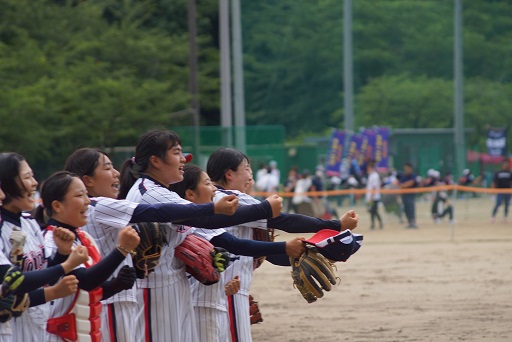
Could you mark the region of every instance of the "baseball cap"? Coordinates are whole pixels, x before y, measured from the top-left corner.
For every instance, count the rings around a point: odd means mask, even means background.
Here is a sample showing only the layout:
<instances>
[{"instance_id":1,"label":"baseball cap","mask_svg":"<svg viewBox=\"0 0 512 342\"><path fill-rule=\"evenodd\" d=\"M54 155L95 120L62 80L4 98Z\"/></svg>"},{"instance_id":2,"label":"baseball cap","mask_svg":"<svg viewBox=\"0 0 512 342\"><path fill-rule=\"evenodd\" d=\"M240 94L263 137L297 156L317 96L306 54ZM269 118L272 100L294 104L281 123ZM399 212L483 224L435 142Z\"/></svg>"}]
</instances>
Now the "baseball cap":
<instances>
[{"instance_id":1,"label":"baseball cap","mask_svg":"<svg viewBox=\"0 0 512 342\"><path fill-rule=\"evenodd\" d=\"M345 261L360 248L362 244L363 236L358 234L354 234L348 229L341 232L330 229L323 229L318 232L308 239L305 242L315 246L321 254L330 260L337 261Z\"/></svg>"},{"instance_id":2,"label":"baseball cap","mask_svg":"<svg viewBox=\"0 0 512 342\"><path fill-rule=\"evenodd\" d=\"M190 163L188 162L192 161L193 157L194 156L190 153L182 153L186 160L186 163Z\"/></svg>"}]
</instances>

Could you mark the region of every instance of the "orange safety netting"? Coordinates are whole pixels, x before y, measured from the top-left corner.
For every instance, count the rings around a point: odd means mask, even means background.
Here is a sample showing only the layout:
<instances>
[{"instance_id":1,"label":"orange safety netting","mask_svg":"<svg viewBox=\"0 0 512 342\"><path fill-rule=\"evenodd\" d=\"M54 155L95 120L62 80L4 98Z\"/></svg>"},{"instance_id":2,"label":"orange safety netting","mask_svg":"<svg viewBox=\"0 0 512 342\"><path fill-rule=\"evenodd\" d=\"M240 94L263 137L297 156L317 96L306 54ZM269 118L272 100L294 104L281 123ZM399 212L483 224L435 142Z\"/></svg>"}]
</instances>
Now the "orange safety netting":
<instances>
[{"instance_id":1,"label":"orange safety netting","mask_svg":"<svg viewBox=\"0 0 512 342\"><path fill-rule=\"evenodd\" d=\"M487 188L456 185L448 185L428 187L422 187L402 189L381 189L380 194L396 194L419 193L426 193L436 191L451 191L464 192L487 193L491 194L504 193L512 194L512 188L508 189ZM326 196L353 195L362 195L366 194L366 189L342 189L338 190L314 191L303 193L300 194L313 197ZM251 192L251 196L261 196L266 197L271 195L274 193L260 192ZM278 192L276 193L282 197L292 197L296 194L293 192Z\"/></svg>"}]
</instances>

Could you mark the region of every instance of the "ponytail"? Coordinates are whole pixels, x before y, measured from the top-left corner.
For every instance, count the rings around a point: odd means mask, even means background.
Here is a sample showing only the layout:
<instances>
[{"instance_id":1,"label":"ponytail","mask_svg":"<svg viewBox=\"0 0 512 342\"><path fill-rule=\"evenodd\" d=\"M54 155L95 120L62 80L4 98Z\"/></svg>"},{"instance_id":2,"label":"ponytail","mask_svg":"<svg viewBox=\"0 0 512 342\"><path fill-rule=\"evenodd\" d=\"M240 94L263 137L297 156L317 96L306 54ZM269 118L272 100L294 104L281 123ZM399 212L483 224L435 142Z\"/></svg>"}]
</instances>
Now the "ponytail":
<instances>
[{"instance_id":1,"label":"ponytail","mask_svg":"<svg viewBox=\"0 0 512 342\"><path fill-rule=\"evenodd\" d=\"M32 216L36 221L42 230L46 230L48 220L48 216L46 215L44 206L41 204L36 207L33 212Z\"/></svg>"},{"instance_id":2,"label":"ponytail","mask_svg":"<svg viewBox=\"0 0 512 342\"><path fill-rule=\"evenodd\" d=\"M181 144L181 139L175 132L164 130L152 130L141 135L137 142L135 150L135 156L125 161L122 166L120 173L120 191L117 199L125 199L129 191L137 179L139 178L140 174L145 172L150 166L150 160L151 156L156 156L164 160L165 160L167 151L174 146Z\"/></svg>"},{"instance_id":3,"label":"ponytail","mask_svg":"<svg viewBox=\"0 0 512 342\"><path fill-rule=\"evenodd\" d=\"M137 168L134 157L126 160L123 164L120 171L120 187L118 197L118 199L125 199L129 191L133 185L139 177L140 173L133 170L133 168Z\"/></svg>"}]
</instances>

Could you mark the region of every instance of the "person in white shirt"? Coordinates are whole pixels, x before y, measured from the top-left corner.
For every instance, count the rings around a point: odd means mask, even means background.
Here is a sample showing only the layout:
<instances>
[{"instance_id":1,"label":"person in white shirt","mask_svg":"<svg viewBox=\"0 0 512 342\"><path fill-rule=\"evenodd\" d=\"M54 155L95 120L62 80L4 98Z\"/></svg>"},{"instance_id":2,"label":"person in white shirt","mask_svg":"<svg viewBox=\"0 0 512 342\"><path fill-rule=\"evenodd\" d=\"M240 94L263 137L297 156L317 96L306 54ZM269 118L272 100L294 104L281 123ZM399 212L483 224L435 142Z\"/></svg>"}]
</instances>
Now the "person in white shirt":
<instances>
[{"instance_id":1,"label":"person in white shirt","mask_svg":"<svg viewBox=\"0 0 512 342\"><path fill-rule=\"evenodd\" d=\"M312 185L312 180L309 174L309 170L305 169L302 174L302 178L297 181L294 192L294 195L291 202L295 205L298 205L302 203L308 203L312 202L312 199L306 195Z\"/></svg>"},{"instance_id":2,"label":"person in white shirt","mask_svg":"<svg viewBox=\"0 0 512 342\"><path fill-rule=\"evenodd\" d=\"M366 196L365 201L368 207L371 217L371 224L370 229L375 229L375 217L378 220L380 229L383 229L383 225L382 220L378 211L379 202L381 201L381 196L380 192L381 184L380 176L375 169L375 161L369 161L367 167L367 172L368 176L366 188Z\"/></svg>"}]
</instances>

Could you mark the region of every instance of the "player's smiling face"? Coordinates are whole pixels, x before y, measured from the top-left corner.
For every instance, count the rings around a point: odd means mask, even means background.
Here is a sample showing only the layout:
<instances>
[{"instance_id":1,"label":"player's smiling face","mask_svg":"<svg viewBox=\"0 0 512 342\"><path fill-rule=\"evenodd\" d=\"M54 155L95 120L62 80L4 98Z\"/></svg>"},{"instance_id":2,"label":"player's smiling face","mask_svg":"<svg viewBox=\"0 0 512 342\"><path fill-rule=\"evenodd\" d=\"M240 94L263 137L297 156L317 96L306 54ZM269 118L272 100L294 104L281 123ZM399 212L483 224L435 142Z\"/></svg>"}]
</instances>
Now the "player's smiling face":
<instances>
[{"instance_id":1,"label":"player's smiling face","mask_svg":"<svg viewBox=\"0 0 512 342\"><path fill-rule=\"evenodd\" d=\"M90 200L87 194L87 190L83 182L75 176L69 186L63 201L53 201L52 204L53 213L52 218L58 221L74 227L81 227L87 225L87 212Z\"/></svg>"},{"instance_id":2,"label":"player's smiling face","mask_svg":"<svg viewBox=\"0 0 512 342\"><path fill-rule=\"evenodd\" d=\"M245 158L238 167L236 171L230 170L226 173L227 188L231 190L237 190L243 192L247 192L247 187L250 182L252 178L252 170L248 162Z\"/></svg>"},{"instance_id":3,"label":"player's smiling face","mask_svg":"<svg viewBox=\"0 0 512 342\"><path fill-rule=\"evenodd\" d=\"M159 158L155 156L152 157L154 162L151 172L147 173L159 182L165 185L181 182L183 179L183 168L187 161L184 156L181 149L181 145L175 145L167 150L164 159Z\"/></svg>"},{"instance_id":4,"label":"player's smiling face","mask_svg":"<svg viewBox=\"0 0 512 342\"><path fill-rule=\"evenodd\" d=\"M114 168L110 159L102 153L99 158L98 163L94 171L94 176L84 176L84 183L86 184L88 192L91 196L100 196L112 198L117 198L119 191L119 172Z\"/></svg>"},{"instance_id":5,"label":"player's smiling face","mask_svg":"<svg viewBox=\"0 0 512 342\"><path fill-rule=\"evenodd\" d=\"M186 199L197 204L211 203L215 194L216 188L212 183L210 178L206 172L202 172L199 182L194 190L187 190Z\"/></svg>"},{"instance_id":6,"label":"player's smiling face","mask_svg":"<svg viewBox=\"0 0 512 342\"><path fill-rule=\"evenodd\" d=\"M12 198L12 200L6 205L6 209L12 212L17 213L24 211L29 211L34 208L35 200L34 196L37 188L38 182L35 180L33 172L28 163L24 160L20 162L18 178L17 177L16 182L20 190L21 197Z\"/></svg>"}]
</instances>

